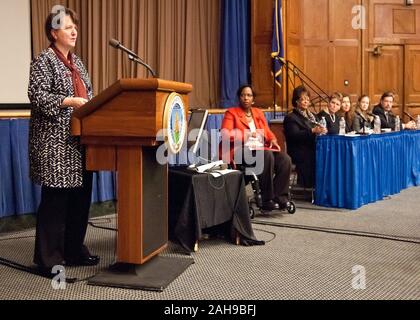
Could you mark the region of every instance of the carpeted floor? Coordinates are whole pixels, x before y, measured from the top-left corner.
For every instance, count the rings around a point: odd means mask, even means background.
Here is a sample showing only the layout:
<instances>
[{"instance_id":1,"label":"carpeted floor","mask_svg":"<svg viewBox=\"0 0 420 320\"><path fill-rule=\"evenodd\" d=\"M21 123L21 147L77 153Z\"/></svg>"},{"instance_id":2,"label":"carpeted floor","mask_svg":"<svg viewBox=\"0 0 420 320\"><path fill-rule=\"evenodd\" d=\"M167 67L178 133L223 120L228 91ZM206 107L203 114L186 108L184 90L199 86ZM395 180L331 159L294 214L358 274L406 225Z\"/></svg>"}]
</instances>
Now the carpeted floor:
<instances>
[{"instance_id":1,"label":"carpeted floor","mask_svg":"<svg viewBox=\"0 0 420 320\"><path fill-rule=\"evenodd\" d=\"M264 247L250 247L236 246L221 239L201 240L199 251L191 256L196 261L162 293L89 286L83 280L104 269L113 262L115 243L115 232L89 227L87 243L92 252L101 256L101 264L96 267L73 267L66 270L67 275L82 280L74 284L67 284L65 290L53 290L50 280L5 266L0 266L0 299L96 299L134 299L149 300L153 299L176 300L221 300L332 299L420 299L420 211L418 207L420 188L411 188L390 199L366 206L356 211L323 209L306 203L298 203L298 210L295 215L280 213L269 216L257 216L253 225L257 238L268 241ZM0 236L0 257L31 267L34 242L34 230ZM365 273L365 290L353 289L352 282L360 273L353 273L354 266L362 266ZM96 225L115 228L115 216L93 219ZM171 244L163 256L186 257L178 246Z\"/></svg>"}]
</instances>

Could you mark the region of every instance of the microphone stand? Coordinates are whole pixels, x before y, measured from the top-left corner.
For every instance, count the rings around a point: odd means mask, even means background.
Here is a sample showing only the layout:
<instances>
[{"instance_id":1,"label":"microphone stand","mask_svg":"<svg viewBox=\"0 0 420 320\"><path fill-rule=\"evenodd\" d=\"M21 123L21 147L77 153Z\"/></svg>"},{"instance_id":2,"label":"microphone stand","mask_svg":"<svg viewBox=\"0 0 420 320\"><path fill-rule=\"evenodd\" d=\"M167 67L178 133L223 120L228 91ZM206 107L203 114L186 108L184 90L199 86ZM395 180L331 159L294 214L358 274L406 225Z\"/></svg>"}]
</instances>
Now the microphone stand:
<instances>
[{"instance_id":1,"label":"microphone stand","mask_svg":"<svg viewBox=\"0 0 420 320\"><path fill-rule=\"evenodd\" d=\"M403 111L404 114L409 117L412 121L416 121L416 119L409 113L407 111Z\"/></svg>"},{"instance_id":2,"label":"microphone stand","mask_svg":"<svg viewBox=\"0 0 420 320\"><path fill-rule=\"evenodd\" d=\"M135 56L131 54L128 54L128 56L129 60L137 63L143 66L152 74L153 78L157 78L157 76L153 69L147 64L141 60L138 56Z\"/></svg>"},{"instance_id":3,"label":"microphone stand","mask_svg":"<svg viewBox=\"0 0 420 320\"><path fill-rule=\"evenodd\" d=\"M122 45L121 42L115 39L111 39L109 42L109 45L116 49L118 49L124 51L128 56L129 60L137 63L143 66L151 73L154 78L157 78L157 75L153 69L146 63L135 53L131 50Z\"/></svg>"}]
</instances>

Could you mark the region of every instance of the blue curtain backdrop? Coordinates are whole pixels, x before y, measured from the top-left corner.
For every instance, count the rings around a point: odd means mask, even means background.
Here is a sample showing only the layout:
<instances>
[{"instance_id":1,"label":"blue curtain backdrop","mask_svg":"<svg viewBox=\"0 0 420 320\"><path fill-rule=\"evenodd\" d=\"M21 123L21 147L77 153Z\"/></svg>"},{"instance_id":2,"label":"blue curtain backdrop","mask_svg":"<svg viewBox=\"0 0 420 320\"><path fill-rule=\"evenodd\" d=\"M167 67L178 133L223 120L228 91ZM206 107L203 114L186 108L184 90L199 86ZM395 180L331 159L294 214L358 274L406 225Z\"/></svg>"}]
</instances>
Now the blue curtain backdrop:
<instances>
[{"instance_id":1,"label":"blue curtain backdrop","mask_svg":"<svg viewBox=\"0 0 420 320\"><path fill-rule=\"evenodd\" d=\"M221 107L226 108L237 105L238 101L236 95L236 91L242 84L246 84L250 82L250 34L250 0L222 0L222 16L221 75Z\"/></svg>"}]
</instances>

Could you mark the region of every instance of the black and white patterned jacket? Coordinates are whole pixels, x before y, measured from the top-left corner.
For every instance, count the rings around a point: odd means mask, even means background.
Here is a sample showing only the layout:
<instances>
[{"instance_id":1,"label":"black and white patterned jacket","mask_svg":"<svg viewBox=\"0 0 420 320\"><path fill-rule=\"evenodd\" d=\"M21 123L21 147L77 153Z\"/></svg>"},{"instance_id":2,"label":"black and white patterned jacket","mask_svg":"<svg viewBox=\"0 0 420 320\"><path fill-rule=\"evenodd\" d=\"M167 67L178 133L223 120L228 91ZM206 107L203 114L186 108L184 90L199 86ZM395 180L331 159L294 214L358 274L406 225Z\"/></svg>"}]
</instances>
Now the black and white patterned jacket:
<instances>
[{"instance_id":1,"label":"black and white patterned jacket","mask_svg":"<svg viewBox=\"0 0 420 320\"><path fill-rule=\"evenodd\" d=\"M34 183L49 187L64 188L74 188L82 186L83 161L82 156L82 147L79 143L79 139L70 135L70 124L73 108L60 108L65 98L74 96L74 92L70 70L61 62L52 49L46 49L31 64L28 94L32 106L31 113L29 139L30 176ZM82 62L77 56L73 55L74 61L87 88L89 99L92 99L92 86L87 72Z\"/></svg>"}]
</instances>

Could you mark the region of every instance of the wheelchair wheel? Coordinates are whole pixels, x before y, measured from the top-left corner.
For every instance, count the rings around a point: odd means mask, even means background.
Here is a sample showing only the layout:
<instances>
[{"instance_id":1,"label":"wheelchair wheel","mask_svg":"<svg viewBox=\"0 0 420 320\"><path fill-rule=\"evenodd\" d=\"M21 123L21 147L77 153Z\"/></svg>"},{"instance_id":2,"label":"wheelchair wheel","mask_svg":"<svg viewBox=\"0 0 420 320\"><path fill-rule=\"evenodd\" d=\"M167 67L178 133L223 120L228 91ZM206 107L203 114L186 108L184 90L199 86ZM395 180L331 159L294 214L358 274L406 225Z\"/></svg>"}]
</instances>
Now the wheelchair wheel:
<instances>
[{"instance_id":1,"label":"wheelchair wheel","mask_svg":"<svg viewBox=\"0 0 420 320\"><path fill-rule=\"evenodd\" d=\"M288 202L287 208L286 208L289 214L294 214L296 211L296 206L294 202L290 201L291 202Z\"/></svg>"},{"instance_id":2,"label":"wheelchair wheel","mask_svg":"<svg viewBox=\"0 0 420 320\"><path fill-rule=\"evenodd\" d=\"M254 219L255 217L255 212L254 208L250 206L249 209L249 211L250 219Z\"/></svg>"}]
</instances>

